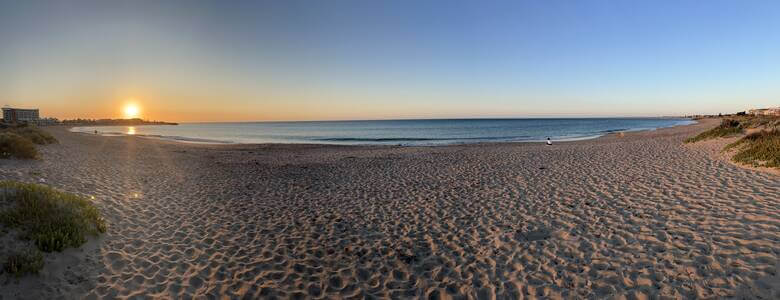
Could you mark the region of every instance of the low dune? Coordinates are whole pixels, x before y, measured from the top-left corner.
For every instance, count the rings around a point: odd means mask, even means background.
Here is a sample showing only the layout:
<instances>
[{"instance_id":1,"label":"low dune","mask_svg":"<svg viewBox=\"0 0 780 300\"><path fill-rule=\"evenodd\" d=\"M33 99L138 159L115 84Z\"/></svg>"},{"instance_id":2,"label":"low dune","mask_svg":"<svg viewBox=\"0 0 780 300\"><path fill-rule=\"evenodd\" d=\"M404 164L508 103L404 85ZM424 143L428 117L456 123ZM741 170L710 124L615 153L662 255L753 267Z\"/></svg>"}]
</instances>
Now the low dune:
<instances>
[{"instance_id":1,"label":"low dune","mask_svg":"<svg viewBox=\"0 0 780 300\"><path fill-rule=\"evenodd\" d=\"M684 146L683 140L714 125L709 120L699 124L652 131L611 135L593 140L553 144L508 143L431 147L284 145L195 145L131 137L104 137L72 133L60 128L49 129L61 143L41 148L41 161L1 160L0 178L42 183L93 198L110 225L105 235L80 248L47 255L43 272L17 280L0 276L0 298L183 298L220 295L229 298L379 298L488 299L553 298L596 299L625 296L630 299L739 297L777 299L780 295L778 271L780 251L780 176L743 168L717 158L705 147Z\"/></svg>"}]
</instances>

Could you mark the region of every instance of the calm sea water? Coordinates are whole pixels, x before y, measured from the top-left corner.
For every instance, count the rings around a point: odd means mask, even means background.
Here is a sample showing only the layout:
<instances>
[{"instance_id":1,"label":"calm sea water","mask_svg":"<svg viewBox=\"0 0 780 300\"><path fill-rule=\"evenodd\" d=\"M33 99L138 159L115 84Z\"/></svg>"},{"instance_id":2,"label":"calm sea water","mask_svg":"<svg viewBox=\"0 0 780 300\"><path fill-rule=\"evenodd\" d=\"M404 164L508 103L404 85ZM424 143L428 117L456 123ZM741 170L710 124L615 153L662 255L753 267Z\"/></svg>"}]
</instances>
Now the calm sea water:
<instances>
[{"instance_id":1,"label":"calm sea water","mask_svg":"<svg viewBox=\"0 0 780 300\"><path fill-rule=\"evenodd\" d=\"M342 121L278 122L214 123L186 123L175 126L114 126L76 127L71 130L77 132L92 133L96 130L102 135L136 135L193 142L232 143L306 143L329 144L378 144L433 145L486 142L509 142L540 141L549 137L555 140L574 140L594 138L613 132L648 130L695 123L689 119L663 118L581 118L577 119L446 119L422 120Z\"/></svg>"}]
</instances>

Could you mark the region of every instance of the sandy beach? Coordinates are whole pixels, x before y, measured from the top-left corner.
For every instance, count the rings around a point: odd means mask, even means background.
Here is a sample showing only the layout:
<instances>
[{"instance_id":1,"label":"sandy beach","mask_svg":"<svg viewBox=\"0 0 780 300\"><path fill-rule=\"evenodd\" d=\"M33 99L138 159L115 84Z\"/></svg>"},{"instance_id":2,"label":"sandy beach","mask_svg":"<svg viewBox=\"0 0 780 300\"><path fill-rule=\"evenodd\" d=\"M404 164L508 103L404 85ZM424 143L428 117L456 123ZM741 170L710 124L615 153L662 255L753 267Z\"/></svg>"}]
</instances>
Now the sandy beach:
<instances>
[{"instance_id":1,"label":"sandy beach","mask_svg":"<svg viewBox=\"0 0 780 300\"><path fill-rule=\"evenodd\" d=\"M291 145L198 145L132 137L105 137L68 132L64 127L47 128L61 143L42 147L41 161L0 160L0 179L44 183L62 190L92 197L109 224L108 232L80 248L47 255L42 273L17 280L0 274L0 299L155 298L187 299L200 297L233 299L280 298L350 299L355 298L505 299L702 298L742 297L764 299L780 298L780 175L742 168L714 156L713 146L684 145L682 140L715 125L712 119L699 124L546 146L538 143L510 143L423 147Z\"/></svg>"}]
</instances>

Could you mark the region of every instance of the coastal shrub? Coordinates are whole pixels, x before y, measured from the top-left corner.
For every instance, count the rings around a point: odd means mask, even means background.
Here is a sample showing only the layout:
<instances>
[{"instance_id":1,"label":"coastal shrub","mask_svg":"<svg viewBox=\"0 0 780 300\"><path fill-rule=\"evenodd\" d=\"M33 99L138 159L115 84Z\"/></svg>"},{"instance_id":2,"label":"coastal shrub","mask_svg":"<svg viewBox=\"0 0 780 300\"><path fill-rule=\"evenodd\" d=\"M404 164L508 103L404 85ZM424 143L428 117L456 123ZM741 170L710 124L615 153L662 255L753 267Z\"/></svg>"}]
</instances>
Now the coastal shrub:
<instances>
[{"instance_id":1,"label":"coastal shrub","mask_svg":"<svg viewBox=\"0 0 780 300\"><path fill-rule=\"evenodd\" d=\"M68 247L78 247L85 243L88 235L97 235L106 231L106 223L95 206L84 198L76 195L59 191L43 185L4 181L0 185L0 201L11 202L13 207L4 211L0 212L0 222L12 228L19 228L23 231L22 237L33 241L39 250L46 252L61 251Z\"/></svg>"},{"instance_id":2,"label":"coastal shrub","mask_svg":"<svg viewBox=\"0 0 780 300\"><path fill-rule=\"evenodd\" d=\"M36 274L43 268L44 262L42 253L37 250L33 249L26 252L13 254L9 256L3 266L4 271L18 278L27 274Z\"/></svg>"},{"instance_id":3,"label":"coastal shrub","mask_svg":"<svg viewBox=\"0 0 780 300\"><path fill-rule=\"evenodd\" d=\"M685 140L685 143L692 143L700 141L705 140L739 134L742 132L742 127L740 122L736 120L730 119L724 119L719 126L712 129L706 131L694 137L689 138Z\"/></svg>"},{"instance_id":4,"label":"coastal shrub","mask_svg":"<svg viewBox=\"0 0 780 300\"><path fill-rule=\"evenodd\" d=\"M30 140L16 134L8 132L0 132L0 158L9 158L13 157L23 159L34 159L39 155L34 144Z\"/></svg>"},{"instance_id":5,"label":"coastal shrub","mask_svg":"<svg viewBox=\"0 0 780 300\"><path fill-rule=\"evenodd\" d=\"M761 131L750 134L744 137L738 141L728 145L724 150L738 149L733 157L734 161L755 166L759 166L775 168L780 168L780 128L767 131Z\"/></svg>"},{"instance_id":6,"label":"coastal shrub","mask_svg":"<svg viewBox=\"0 0 780 300\"><path fill-rule=\"evenodd\" d=\"M20 127L9 130L11 132L28 139L35 144L44 145L56 143L58 141L51 134L37 127L31 126L24 127Z\"/></svg>"},{"instance_id":7,"label":"coastal shrub","mask_svg":"<svg viewBox=\"0 0 780 300\"><path fill-rule=\"evenodd\" d=\"M776 116L747 116L739 119L742 128L746 129L757 128L761 128L772 129L780 126L780 117Z\"/></svg>"}]
</instances>

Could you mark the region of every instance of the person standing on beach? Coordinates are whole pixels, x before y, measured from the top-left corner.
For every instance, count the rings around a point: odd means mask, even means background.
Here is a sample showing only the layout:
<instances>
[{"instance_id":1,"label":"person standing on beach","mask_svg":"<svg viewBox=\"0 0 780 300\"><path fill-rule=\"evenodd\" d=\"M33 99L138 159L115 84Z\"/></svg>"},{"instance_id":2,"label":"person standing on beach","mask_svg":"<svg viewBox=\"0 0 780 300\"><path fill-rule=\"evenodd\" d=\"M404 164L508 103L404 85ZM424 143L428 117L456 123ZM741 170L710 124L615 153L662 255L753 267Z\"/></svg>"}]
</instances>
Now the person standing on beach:
<instances>
[{"instance_id":1,"label":"person standing on beach","mask_svg":"<svg viewBox=\"0 0 780 300\"><path fill-rule=\"evenodd\" d=\"M553 144L552 143L552 142L550 138L548 136L546 143L548 146Z\"/></svg>"}]
</instances>

